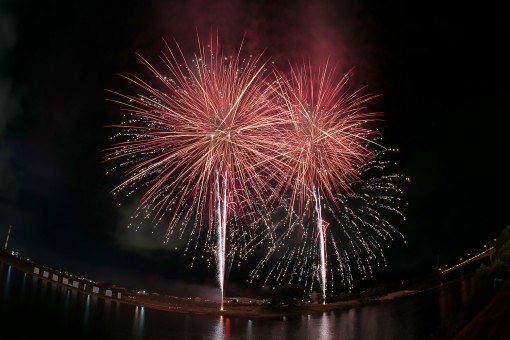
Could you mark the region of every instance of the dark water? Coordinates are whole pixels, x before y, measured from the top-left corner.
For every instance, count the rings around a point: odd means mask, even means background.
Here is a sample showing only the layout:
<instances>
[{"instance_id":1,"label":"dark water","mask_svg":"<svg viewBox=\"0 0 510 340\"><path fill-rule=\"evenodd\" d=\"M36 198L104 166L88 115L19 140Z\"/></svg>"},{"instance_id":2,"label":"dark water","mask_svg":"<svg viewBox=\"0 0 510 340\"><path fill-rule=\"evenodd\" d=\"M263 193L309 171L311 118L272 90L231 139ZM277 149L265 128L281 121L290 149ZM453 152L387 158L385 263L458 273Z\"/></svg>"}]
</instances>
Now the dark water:
<instances>
[{"instance_id":1,"label":"dark water","mask_svg":"<svg viewBox=\"0 0 510 340\"><path fill-rule=\"evenodd\" d=\"M257 319L172 313L120 304L72 291L31 276L4 264L0 268L0 339L186 339L318 339L427 339L448 338L461 327L463 322L481 308L488 298L488 294L480 298L475 278L466 278L428 291L386 302L362 306L346 310L320 314L268 319Z\"/></svg>"}]
</instances>

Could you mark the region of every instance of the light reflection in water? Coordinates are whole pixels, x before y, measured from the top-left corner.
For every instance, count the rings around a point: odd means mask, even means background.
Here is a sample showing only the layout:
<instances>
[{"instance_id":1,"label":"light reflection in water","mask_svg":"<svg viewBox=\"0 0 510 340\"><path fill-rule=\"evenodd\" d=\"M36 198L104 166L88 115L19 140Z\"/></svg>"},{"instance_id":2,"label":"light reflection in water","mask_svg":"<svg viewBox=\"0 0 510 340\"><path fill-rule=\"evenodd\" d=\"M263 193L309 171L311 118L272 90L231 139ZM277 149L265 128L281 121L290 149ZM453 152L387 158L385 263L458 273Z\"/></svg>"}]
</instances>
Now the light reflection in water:
<instances>
[{"instance_id":1,"label":"light reflection in water","mask_svg":"<svg viewBox=\"0 0 510 340\"><path fill-rule=\"evenodd\" d=\"M0 261L0 284L4 286L2 290L0 290L1 294L0 295L0 301L6 301L0 305L2 311L3 310L7 310L8 308L8 304L9 296L7 295L8 291L8 287L10 283L10 279L6 278L4 281L4 263Z\"/></svg>"},{"instance_id":2,"label":"light reflection in water","mask_svg":"<svg viewBox=\"0 0 510 340\"><path fill-rule=\"evenodd\" d=\"M50 300L50 306L57 306L58 304L58 299L59 301L57 290L57 286L51 282L49 282L49 286Z\"/></svg>"},{"instance_id":3,"label":"light reflection in water","mask_svg":"<svg viewBox=\"0 0 510 340\"><path fill-rule=\"evenodd\" d=\"M30 289L30 300L33 300L37 289L39 285L38 279L34 276L32 277L32 281Z\"/></svg>"},{"instance_id":4,"label":"light reflection in water","mask_svg":"<svg viewBox=\"0 0 510 340\"><path fill-rule=\"evenodd\" d=\"M296 334L298 337L307 334L304 336L308 339L330 340L338 338L338 334L335 338L335 331L343 332L342 323L343 318L339 318L339 324L340 328L336 329L336 318L334 312L324 312L319 316L313 316L309 315L301 317L301 324L305 330L302 331L298 330ZM343 333L341 339L344 339Z\"/></svg>"},{"instance_id":5,"label":"light reflection in water","mask_svg":"<svg viewBox=\"0 0 510 340\"><path fill-rule=\"evenodd\" d=\"M449 286L447 285L441 285L439 288L439 311L440 319L442 324L446 324L449 320L449 310L448 306L452 305L451 304L451 296L449 293Z\"/></svg>"},{"instance_id":6,"label":"light reflection in water","mask_svg":"<svg viewBox=\"0 0 510 340\"><path fill-rule=\"evenodd\" d=\"M79 293L73 290L71 290L71 298L70 305L73 310L75 305L76 305L78 298L79 294L81 297L81 293Z\"/></svg>"},{"instance_id":7,"label":"light reflection in water","mask_svg":"<svg viewBox=\"0 0 510 340\"><path fill-rule=\"evenodd\" d=\"M111 315L111 300L106 300L104 301L103 312L103 319L106 325L108 323L111 318L110 313Z\"/></svg>"},{"instance_id":8,"label":"light reflection in water","mask_svg":"<svg viewBox=\"0 0 510 340\"><path fill-rule=\"evenodd\" d=\"M325 311L319 321L319 339L324 340L328 340L333 339L334 329L332 329L332 325L334 325L334 320L332 320L334 317L332 313L329 317Z\"/></svg>"},{"instance_id":9,"label":"light reflection in water","mask_svg":"<svg viewBox=\"0 0 510 340\"><path fill-rule=\"evenodd\" d=\"M340 339L354 340L365 339L418 339L427 338L443 325L447 326L457 321L456 316L462 313L464 294L469 295L469 301L479 289L474 280L460 281L438 287L432 291L404 299L313 315L294 316L285 318L263 319L231 318L224 316L219 317L165 313L151 310L146 313L144 308L121 304L79 292L68 291L66 287L56 288L53 282L20 273L13 267L9 273L8 265L4 264L0 274L0 314L4 320L13 320L25 317L33 324L59 324L63 332L83 332L92 338L173 339L213 339L217 340L230 339L315 339L319 340ZM3 326L9 326L9 321L1 322L0 337ZM4 296L9 285L9 296ZM146 316L148 328L144 328ZM83 329L75 329L75 325ZM24 303L19 302L23 298Z\"/></svg>"},{"instance_id":10,"label":"light reflection in water","mask_svg":"<svg viewBox=\"0 0 510 340\"><path fill-rule=\"evenodd\" d=\"M48 282L44 280L42 282L41 290L41 294L46 296L49 295L48 292Z\"/></svg>"},{"instance_id":11,"label":"light reflection in water","mask_svg":"<svg viewBox=\"0 0 510 340\"><path fill-rule=\"evenodd\" d=\"M229 340L231 333L231 318L220 315L219 319L215 322L212 334L212 339L217 340ZM251 320L248 320L247 340L252 338L251 331L252 333L252 324ZM237 319L236 322L237 325Z\"/></svg>"},{"instance_id":12,"label":"light reflection in water","mask_svg":"<svg viewBox=\"0 0 510 340\"><path fill-rule=\"evenodd\" d=\"M7 299L9 296L10 289L11 283L11 271L12 269L10 265L8 267L5 282L4 295Z\"/></svg>"},{"instance_id":13,"label":"light reflection in water","mask_svg":"<svg viewBox=\"0 0 510 340\"><path fill-rule=\"evenodd\" d=\"M281 322L278 323L278 326L273 327L271 330L270 334L271 334L270 338L277 339L282 339L286 338L286 334L288 334L288 325L287 318L283 317Z\"/></svg>"},{"instance_id":14,"label":"light reflection in water","mask_svg":"<svg viewBox=\"0 0 510 340\"><path fill-rule=\"evenodd\" d=\"M252 334L253 330L252 329L253 325L252 324L252 320L248 320L247 327L247 331L246 336L247 334L247 339L250 340L252 339Z\"/></svg>"},{"instance_id":15,"label":"light reflection in water","mask_svg":"<svg viewBox=\"0 0 510 340\"><path fill-rule=\"evenodd\" d=\"M132 323L133 327L133 335L137 334L137 330L139 315L139 307L137 306L135 307L135 311L134 318Z\"/></svg>"},{"instance_id":16,"label":"light reflection in water","mask_svg":"<svg viewBox=\"0 0 510 340\"><path fill-rule=\"evenodd\" d=\"M378 339L375 333L379 329L378 326L376 317L377 317L375 308L372 306L367 306L367 308L362 309L360 312L360 323L364 326L357 329L360 333L362 339Z\"/></svg>"},{"instance_id":17,"label":"light reflection in water","mask_svg":"<svg viewBox=\"0 0 510 340\"><path fill-rule=\"evenodd\" d=\"M141 307L140 315L139 326L139 335L143 334L144 328L145 315L145 311L144 307Z\"/></svg>"},{"instance_id":18,"label":"light reflection in water","mask_svg":"<svg viewBox=\"0 0 510 340\"><path fill-rule=\"evenodd\" d=\"M145 311L144 307L140 307L136 306L134 314L133 325L133 336L137 337L138 338L142 337L144 331L144 327Z\"/></svg>"},{"instance_id":19,"label":"light reflection in water","mask_svg":"<svg viewBox=\"0 0 510 340\"><path fill-rule=\"evenodd\" d=\"M339 318L339 322L338 326L339 332L341 339L353 339L355 338L354 334L357 320L356 316L356 311L354 308L350 308L342 317Z\"/></svg>"},{"instance_id":20,"label":"light reflection in water","mask_svg":"<svg viewBox=\"0 0 510 340\"><path fill-rule=\"evenodd\" d=\"M115 324L118 324L119 323L120 313L120 303L118 302L116 302L115 310L114 314L115 318Z\"/></svg>"},{"instance_id":21,"label":"light reflection in water","mask_svg":"<svg viewBox=\"0 0 510 340\"><path fill-rule=\"evenodd\" d=\"M85 300L85 310L84 314L83 321L84 328L87 328L88 321L90 313L90 302L91 298L90 295L86 295Z\"/></svg>"},{"instance_id":22,"label":"light reflection in water","mask_svg":"<svg viewBox=\"0 0 510 340\"><path fill-rule=\"evenodd\" d=\"M221 314L219 318L217 321L214 325L214 328L212 334L212 338L215 340L221 340L225 339L224 337L224 333L223 320L224 320L222 315Z\"/></svg>"},{"instance_id":23,"label":"light reflection in water","mask_svg":"<svg viewBox=\"0 0 510 340\"><path fill-rule=\"evenodd\" d=\"M231 319L227 317L225 320L224 333L224 339L226 340L230 339L230 323Z\"/></svg>"},{"instance_id":24,"label":"light reflection in water","mask_svg":"<svg viewBox=\"0 0 510 340\"><path fill-rule=\"evenodd\" d=\"M68 316L69 312L69 308L71 300L71 290L67 289L65 289L65 299L63 311L63 319L66 320Z\"/></svg>"}]
</instances>

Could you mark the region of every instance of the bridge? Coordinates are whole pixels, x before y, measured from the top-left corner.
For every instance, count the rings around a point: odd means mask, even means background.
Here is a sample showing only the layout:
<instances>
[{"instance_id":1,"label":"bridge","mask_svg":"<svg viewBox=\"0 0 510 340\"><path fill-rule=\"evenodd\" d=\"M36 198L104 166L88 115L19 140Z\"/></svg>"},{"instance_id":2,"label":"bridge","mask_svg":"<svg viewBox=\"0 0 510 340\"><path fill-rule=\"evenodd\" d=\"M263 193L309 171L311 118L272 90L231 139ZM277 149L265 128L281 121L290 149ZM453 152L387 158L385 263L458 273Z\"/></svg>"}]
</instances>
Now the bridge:
<instances>
[{"instance_id":1,"label":"bridge","mask_svg":"<svg viewBox=\"0 0 510 340\"><path fill-rule=\"evenodd\" d=\"M445 269L441 271L441 275L445 275L463 267L469 264L487 257L490 257L490 261L492 264L495 252L495 249L496 248L492 247L488 249L461 262L450 268Z\"/></svg>"}]
</instances>

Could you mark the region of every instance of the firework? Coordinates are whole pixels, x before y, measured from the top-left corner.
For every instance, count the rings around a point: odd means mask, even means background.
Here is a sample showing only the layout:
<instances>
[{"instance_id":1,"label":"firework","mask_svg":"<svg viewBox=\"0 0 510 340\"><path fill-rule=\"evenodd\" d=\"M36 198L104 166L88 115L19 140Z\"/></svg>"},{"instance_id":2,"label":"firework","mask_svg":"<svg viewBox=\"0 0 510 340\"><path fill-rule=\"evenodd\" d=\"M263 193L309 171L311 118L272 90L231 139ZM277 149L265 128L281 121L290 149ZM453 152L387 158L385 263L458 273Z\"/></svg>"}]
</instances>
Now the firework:
<instances>
[{"instance_id":1,"label":"firework","mask_svg":"<svg viewBox=\"0 0 510 340\"><path fill-rule=\"evenodd\" d=\"M279 104L287 119L287 125L279 131L283 142L278 154L287 166L282 169L282 176L275 186L275 191L283 193L290 187L289 199L281 201L287 207L289 220L282 236L277 237L280 243L272 246L269 253L275 253L282 248L282 244L289 244L290 235L297 230L300 234L300 246L291 249L284 247L285 251L279 254L282 259L299 258L292 267L289 261L282 260L270 272L278 277L287 272L303 274L305 268L313 268L313 277L317 277L325 300L327 281L327 244L333 246L341 270L348 274L348 262L342 259L352 252L357 260L361 259L361 250L371 258L381 245L364 233L369 230L385 237L396 231L380 215L376 208L370 208L372 195L361 200L362 210L355 211L344 204L346 199L365 198L354 191L352 185L361 183L361 176L373 162L376 149L385 150L377 142L377 132L368 125L380 119L380 114L366 112L365 103L377 96L363 94L361 89L353 91L349 89L349 74L337 81L335 70L326 64L316 70L309 65L299 66L292 66L288 76L279 73L275 87L279 95ZM331 226L323 216L323 212L328 213L339 225ZM332 235L340 234L346 237L340 248ZM395 188L388 183L380 183L381 187ZM313 232L306 227L310 222L315 226ZM259 274L259 268L254 271L254 277ZM391 204L383 207L392 211ZM269 254L262 263L266 263L269 258ZM368 267L360 265L362 270ZM311 275L297 275L307 277Z\"/></svg>"},{"instance_id":2,"label":"firework","mask_svg":"<svg viewBox=\"0 0 510 340\"><path fill-rule=\"evenodd\" d=\"M139 205L133 216L138 228L144 220L149 220L154 227L166 223L166 240L173 234L184 235L186 230L198 240L204 232L216 259L218 281L223 299L228 235L233 235L227 226L232 225L244 216L253 216L258 208L253 201L261 202L267 191L265 174L274 157L271 155L277 142L274 131L281 123L278 112L274 108L274 92L265 80L265 62L261 61L261 56L242 58L240 48L232 54L223 54L217 37L211 39L207 46L198 38L198 52L189 63L178 46L173 50L169 47L160 57L164 71L160 72L158 68L139 55L138 60L149 70L152 76L147 80L134 75L122 76L138 88L141 94L131 95L112 92L120 98L114 101L122 106L126 117L123 124L112 126L120 130L117 137L122 139L110 148L106 160L122 160L120 164L128 167L126 173L127 179L114 190L115 195L122 192L129 196L139 191L143 192Z\"/></svg>"},{"instance_id":3,"label":"firework","mask_svg":"<svg viewBox=\"0 0 510 340\"><path fill-rule=\"evenodd\" d=\"M404 240L403 235L393 226L395 218L406 220L401 211L403 193L401 187L407 179L402 175L391 172L392 161L385 160L387 153L396 151L390 149L376 152L370 160L358 169L360 179L350 183L348 192L341 192L334 195L332 204L324 205L318 210L313 193L304 204L314 208L308 213L299 213L292 209L289 199L283 199L279 209L273 211L273 222L270 234L264 229L260 229L260 233L266 237L269 242L268 251L250 275L249 282L256 282L262 279L264 284L272 282L278 284L298 282L312 290L314 282L319 282L324 295L326 288L321 285L329 277L329 288L332 293L337 288L353 290L355 281L355 273L362 280L372 276L374 266L383 267L388 266L383 252L388 248L388 244L396 239ZM282 219L289 211L292 218ZM336 209L338 205L342 210Z\"/></svg>"}]
</instances>

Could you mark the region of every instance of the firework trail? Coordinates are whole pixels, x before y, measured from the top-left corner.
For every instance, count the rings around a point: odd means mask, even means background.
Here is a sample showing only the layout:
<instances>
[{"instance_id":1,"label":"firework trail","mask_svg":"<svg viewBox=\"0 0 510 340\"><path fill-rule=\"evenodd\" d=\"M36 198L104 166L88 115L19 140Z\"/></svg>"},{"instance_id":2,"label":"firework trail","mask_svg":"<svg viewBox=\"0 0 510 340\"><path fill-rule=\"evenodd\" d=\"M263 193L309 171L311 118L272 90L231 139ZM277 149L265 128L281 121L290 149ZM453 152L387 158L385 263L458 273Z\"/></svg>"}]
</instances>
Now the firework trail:
<instances>
[{"instance_id":1,"label":"firework trail","mask_svg":"<svg viewBox=\"0 0 510 340\"><path fill-rule=\"evenodd\" d=\"M274 130L282 123L278 113L274 108L274 92L265 80L265 62L261 62L261 56L242 58L241 47L232 54L223 55L217 36L206 45L198 38L198 52L190 64L178 46L173 51L170 47L159 57L164 66L163 73L138 54L138 59L152 74L151 79L146 80L131 74L123 77L136 86L141 93L137 95L122 94L112 91L119 99L113 101L121 105L126 117L124 123L112 127L120 130L114 138L121 138L109 150L105 160L121 160L121 165L128 167L125 181L114 190L114 195L122 192L129 196L138 191L144 192L139 205L133 216L134 220L149 220L155 226L166 222L166 240L175 232L182 236L186 230L199 239L206 229L207 240L216 259L217 275L222 297L221 310L223 306L226 256L235 252L227 252L227 235L233 235L227 224L233 227L243 217L256 215L260 205L255 205L253 201L261 202L266 193L269 164L274 160L272 154L278 142ZM235 231L244 235L244 240L249 239L249 232Z\"/></svg>"},{"instance_id":2,"label":"firework trail","mask_svg":"<svg viewBox=\"0 0 510 340\"><path fill-rule=\"evenodd\" d=\"M362 281L373 274L373 266L382 267L387 266L384 252L390 242L399 239L404 240L403 236L394 226L392 222L395 218L406 220L401 211L402 185L407 179L400 174L391 173L392 162L385 159L388 152L397 151L388 149L375 152L370 160L358 168L360 179L350 182L350 191L337 193L331 198L332 204L326 205L316 204L316 198L311 195L303 205L313 207L313 215L304 213L300 214L291 209L291 202L287 199L283 199L279 210L273 210L271 234L265 229L261 228L259 233L270 239L268 250L263 258L250 275L249 282L257 282L263 279L263 285L273 281L278 284L298 282L308 287L312 292L314 279L318 280L324 295L325 291L324 285L329 277L329 288L333 292L337 281L340 288L350 290L354 289L354 273L360 274ZM290 210L292 222L280 216L288 214ZM315 228L308 228L310 223L315 224ZM333 223L327 222L324 215ZM323 263L329 263L328 268ZM330 258L326 256L329 252Z\"/></svg>"},{"instance_id":3,"label":"firework trail","mask_svg":"<svg viewBox=\"0 0 510 340\"><path fill-rule=\"evenodd\" d=\"M293 214L289 213L289 232L297 225L303 226L303 216L315 225L315 230L312 234L306 229L302 237L310 238L304 243L308 244L313 238L318 244L318 262L315 267L325 303L327 280L327 231L329 224L323 217L323 209L342 212L345 208L338 199L338 195L354 195L351 184L359 180L363 168L374 156L373 148L383 149L376 141L377 133L368 125L380 119L380 113L366 113L364 104L376 96L362 94L362 89L351 91L348 85L350 73L339 80L335 79L335 70L326 64L315 70L311 65L291 66L289 76L279 73L276 86L282 111L286 113L288 124L279 132L283 142L278 154L287 166L283 170L282 179L275 186L276 192L283 192L290 188L290 198L287 203L290 212L297 210L296 220L292 222ZM306 254L310 259L304 259L304 264L315 255L303 248L292 251L302 255ZM371 253L369 245L364 245L364 249ZM362 222L358 216L357 221ZM336 250L337 245L333 243Z\"/></svg>"}]
</instances>

